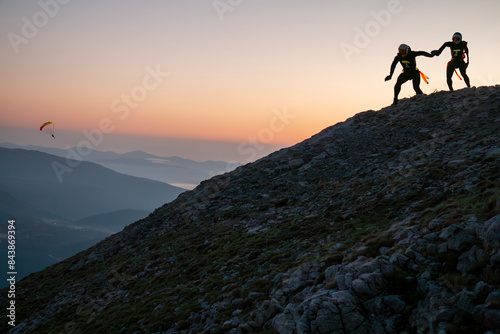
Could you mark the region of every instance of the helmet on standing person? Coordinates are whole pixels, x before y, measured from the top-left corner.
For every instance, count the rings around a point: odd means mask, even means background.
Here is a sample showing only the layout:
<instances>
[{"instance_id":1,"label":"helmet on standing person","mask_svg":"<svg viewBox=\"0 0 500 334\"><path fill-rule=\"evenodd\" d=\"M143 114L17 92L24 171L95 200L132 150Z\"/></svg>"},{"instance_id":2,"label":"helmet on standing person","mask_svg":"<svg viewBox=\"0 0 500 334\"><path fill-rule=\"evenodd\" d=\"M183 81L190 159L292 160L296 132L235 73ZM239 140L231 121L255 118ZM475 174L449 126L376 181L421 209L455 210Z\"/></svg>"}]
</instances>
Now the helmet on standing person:
<instances>
[{"instance_id":1,"label":"helmet on standing person","mask_svg":"<svg viewBox=\"0 0 500 334\"><path fill-rule=\"evenodd\" d=\"M453 42L457 44L461 42L462 40L462 34L458 32L455 32L452 38ZM455 41L455 38L458 38L458 41Z\"/></svg>"},{"instance_id":2,"label":"helmet on standing person","mask_svg":"<svg viewBox=\"0 0 500 334\"><path fill-rule=\"evenodd\" d=\"M398 48L398 51L403 57L407 55L409 51L409 46L405 44L401 44Z\"/></svg>"}]
</instances>

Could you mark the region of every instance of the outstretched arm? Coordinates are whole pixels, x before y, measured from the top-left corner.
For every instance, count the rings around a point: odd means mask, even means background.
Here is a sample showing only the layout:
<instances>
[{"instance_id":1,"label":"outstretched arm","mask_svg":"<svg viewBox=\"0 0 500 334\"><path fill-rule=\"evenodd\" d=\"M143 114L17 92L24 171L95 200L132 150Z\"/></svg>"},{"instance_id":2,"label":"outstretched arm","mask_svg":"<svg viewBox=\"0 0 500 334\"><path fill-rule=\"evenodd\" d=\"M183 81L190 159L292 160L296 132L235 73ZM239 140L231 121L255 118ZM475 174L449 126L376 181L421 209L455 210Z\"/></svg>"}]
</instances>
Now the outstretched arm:
<instances>
[{"instance_id":1,"label":"outstretched arm","mask_svg":"<svg viewBox=\"0 0 500 334\"><path fill-rule=\"evenodd\" d=\"M415 51L415 56L419 56L434 57L434 54L429 53L425 51Z\"/></svg>"},{"instance_id":2,"label":"outstretched arm","mask_svg":"<svg viewBox=\"0 0 500 334\"><path fill-rule=\"evenodd\" d=\"M437 50L433 50L431 53L436 56L439 56L446 47L448 42L446 42Z\"/></svg>"},{"instance_id":3,"label":"outstretched arm","mask_svg":"<svg viewBox=\"0 0 500 334\"><path fill-rule=\"evenodd\" d=\"M390 73L385 79L385 81L387 81L391 79L393 74L398 61L397 56L396 56L393 61L390 68Z\"/></svg>"}]
</instances>

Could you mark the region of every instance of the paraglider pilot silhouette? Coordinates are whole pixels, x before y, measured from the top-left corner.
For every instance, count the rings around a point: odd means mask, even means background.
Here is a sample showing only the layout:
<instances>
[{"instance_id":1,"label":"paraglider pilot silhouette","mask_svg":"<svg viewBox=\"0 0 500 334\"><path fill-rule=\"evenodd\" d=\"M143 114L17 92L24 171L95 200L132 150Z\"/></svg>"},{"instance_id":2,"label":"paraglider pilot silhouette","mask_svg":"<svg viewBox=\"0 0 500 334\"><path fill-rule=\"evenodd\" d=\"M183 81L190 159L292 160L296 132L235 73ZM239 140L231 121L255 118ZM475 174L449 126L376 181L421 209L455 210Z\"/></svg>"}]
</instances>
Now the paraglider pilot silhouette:
<instances>
[{"instance_id":1,"label":"paraglider pilot silhouette","mask_svg":"<svg viewBox=\"0 0 500 334\"><path fill-rule=\"evenodd\" d=\"M397 81L394 87L394 98L393 105L398 104L398 96L401 90L402 84L410 80L413 80L413 87L417 95L418 94L423 94L419 86L420 84L420 76L427 82L428 77L423 74L416 66L416 57L419 56L433 57L434 55L424 51L412 51L410 47L405 44L401 44L398 49L398 53L391 64L390 73L384 80L387 81L391 79L398 61L400 62L403 68L402 73L398 77Z\"/></svg>"},{"instance_id":2,"label":"paraglider pilot silhouette","mask_svg":"<svg viewBox=\"0 0 500 334\"><path fill-rule=\"evenodd\" d=\"M452 41L446 42L437 50L430 51L434 55L439 56L446 47L450 47L451 54L452 58L447 64L446 74L447 78L447 83L450 91L453 91L452 82L452 78L454 71L456 74L456 68L458 68L463 77L467 87L470 87L470 83L469 78L466 73L466 70L469 64L469 51L467 46L467 42L462 40L462 36L460 32L456 32L452 37ZM467 62L463 61L467 55ZM462 80L462 79L457 72L457 76Z\"/></svg>"},{"instance_id":3,"label":"paraglider pilot silhouette","mask_svg":"<svg viewBox=\"0 0 500 334\"><path fill-rule=\"evenodd\" d=\"M54 130L55 124L52 122L46 122L40 127L40 131L41 131L45 132L49 134L54 138L55 138L54 134Z\"/></svg>"}]
</instances>

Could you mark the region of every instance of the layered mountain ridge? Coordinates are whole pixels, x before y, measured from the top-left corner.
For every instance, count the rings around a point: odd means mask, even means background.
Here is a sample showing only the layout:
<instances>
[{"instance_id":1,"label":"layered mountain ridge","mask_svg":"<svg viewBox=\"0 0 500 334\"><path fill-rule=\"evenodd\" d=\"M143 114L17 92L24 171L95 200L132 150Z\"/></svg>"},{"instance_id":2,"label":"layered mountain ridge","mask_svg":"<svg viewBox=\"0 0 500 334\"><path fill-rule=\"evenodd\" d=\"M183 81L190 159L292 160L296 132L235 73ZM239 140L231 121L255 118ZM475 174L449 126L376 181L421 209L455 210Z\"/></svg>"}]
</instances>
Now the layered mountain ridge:
<instances>
[{"instance_id":1,"label":"layered mountain ridge","mask_svg":"<svg viewBox=\"0 0 500 334\"><path fill-rule=\"evenodd\" d=\"M16 326L12 328L4 322L0 327L14 333L70 332L75 333L349 333L456 332L482 333L500 328L500 123L500 86L490 86L414 97L378 111L367 111L326 129L308 140L225 174L213 177L142 219L89 249L18 282L16 293ZM0 298L6 303L6 292Z\"/></svg>"}]
</instances>

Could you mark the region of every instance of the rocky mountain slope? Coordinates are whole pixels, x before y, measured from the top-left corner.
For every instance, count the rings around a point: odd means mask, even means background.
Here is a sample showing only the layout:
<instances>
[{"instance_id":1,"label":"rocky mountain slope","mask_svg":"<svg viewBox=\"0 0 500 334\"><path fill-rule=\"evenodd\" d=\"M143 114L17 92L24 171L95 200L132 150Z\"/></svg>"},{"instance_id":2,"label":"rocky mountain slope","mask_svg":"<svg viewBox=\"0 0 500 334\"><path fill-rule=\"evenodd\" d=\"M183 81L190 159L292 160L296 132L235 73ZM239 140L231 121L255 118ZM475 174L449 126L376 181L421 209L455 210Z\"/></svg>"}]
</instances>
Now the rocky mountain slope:
<instances>
[{"instance_id":1,"label":"rocky mountain slope","mask_svg":"<svg viewBox=\"0 0 500 334\"><path fill-rule=\"evenodd\" d=\"M0 326L12 333L314 333L482 333L500 328L500 86L437 93L401 100L397 106L361 113L294 146L209 180L93 247L47 269L19 281L16 288L16 326L12 328L4 320ZM0 295L5 306L7 295L4 290Z\"/></svg>"}]
</instances>

